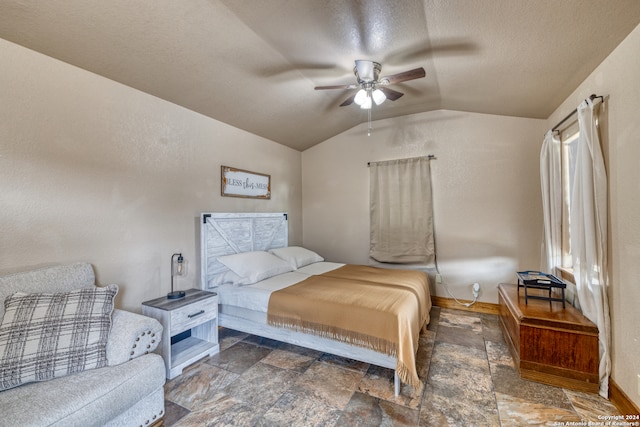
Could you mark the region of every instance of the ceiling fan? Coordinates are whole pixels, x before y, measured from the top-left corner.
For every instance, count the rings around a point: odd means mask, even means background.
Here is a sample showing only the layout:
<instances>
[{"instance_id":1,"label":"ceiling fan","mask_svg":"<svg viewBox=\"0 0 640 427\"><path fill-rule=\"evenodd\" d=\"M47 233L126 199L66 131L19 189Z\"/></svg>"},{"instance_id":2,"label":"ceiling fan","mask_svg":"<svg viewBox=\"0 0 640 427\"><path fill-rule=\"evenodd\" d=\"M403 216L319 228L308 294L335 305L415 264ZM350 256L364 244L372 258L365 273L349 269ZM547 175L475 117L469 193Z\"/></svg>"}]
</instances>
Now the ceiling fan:
<instances>
[{"instance_id":1,"label":"ceiling fan","mask_svg":"<svg viewBox=\"0 0 640 427\"><path fill-rule=\"evenodd\" d=\"M356 93L344 101L340 106L345 106L350 105L354 102L363 109L371 109L374 101L376 105L379 105L387 99L394 101L403 96L403 93L397 91L389 88L387 86L407 81L425 77L425 71L422 67L380 78L381 64L377 62L368 60L355 60L354 73L358 84L337 85L329 86L317 86L314 90L349 89L359 89Z\"/></svg>"}]
</instances>

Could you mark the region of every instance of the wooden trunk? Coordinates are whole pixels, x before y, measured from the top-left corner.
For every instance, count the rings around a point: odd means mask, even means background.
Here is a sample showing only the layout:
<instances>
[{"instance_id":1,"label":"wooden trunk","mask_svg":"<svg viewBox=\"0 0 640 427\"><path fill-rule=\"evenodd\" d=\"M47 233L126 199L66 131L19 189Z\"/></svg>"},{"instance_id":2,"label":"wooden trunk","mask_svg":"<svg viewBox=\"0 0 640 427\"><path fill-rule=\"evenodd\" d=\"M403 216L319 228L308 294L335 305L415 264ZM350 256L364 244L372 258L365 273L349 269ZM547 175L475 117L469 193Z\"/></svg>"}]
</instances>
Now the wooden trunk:
<instances>
[{"instance_id":1,"label":"wooden trunk","mask_svg":"<svg viewBox=\"0 0 640 427\"><path fill-rule=\"evenodd\" d=\"M518 369L522 378L570 389L597 393L599 389L599 367L598 330L596 325L590 321L572 306L568 305L563 310L562 303L530 299L526 305L523 292L519 292L516 284L500 284L498 290L501 326L506 340Z\"/></svg>"}]
</instances>

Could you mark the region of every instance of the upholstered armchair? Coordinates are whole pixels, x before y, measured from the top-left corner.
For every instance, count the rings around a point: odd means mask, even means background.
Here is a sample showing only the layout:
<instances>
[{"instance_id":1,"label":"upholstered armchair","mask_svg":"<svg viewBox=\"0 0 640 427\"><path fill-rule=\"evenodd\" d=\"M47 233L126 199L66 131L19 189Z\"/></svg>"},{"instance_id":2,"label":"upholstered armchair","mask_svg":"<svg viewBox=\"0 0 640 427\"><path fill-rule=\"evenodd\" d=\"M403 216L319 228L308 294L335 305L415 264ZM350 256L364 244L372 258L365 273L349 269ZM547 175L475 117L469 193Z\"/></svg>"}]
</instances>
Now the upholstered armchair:
<instances>
[{"instance_id":1,"label":"upholstered armchair","mask_svg":"<svg viewBox=\"0 0 640 427\"><path fill-rule=\"evenodd\" d=\"M113 298L117 291L117 286L96 287L94 271L90 264L81 263L42 269L0 277L0 371L0 426L146 426L159 423L164 414L164 396L165 370L162 358L152 352L159 344L162 334L162 326L155 319L113 308ZM82 348L65 348L66 343L76 343L78 336L87 337ZM52 328L58 331L52 342L50 332ZM31 334L27 340L20 341L23 333Z\"/></svg>"}]
</instances>

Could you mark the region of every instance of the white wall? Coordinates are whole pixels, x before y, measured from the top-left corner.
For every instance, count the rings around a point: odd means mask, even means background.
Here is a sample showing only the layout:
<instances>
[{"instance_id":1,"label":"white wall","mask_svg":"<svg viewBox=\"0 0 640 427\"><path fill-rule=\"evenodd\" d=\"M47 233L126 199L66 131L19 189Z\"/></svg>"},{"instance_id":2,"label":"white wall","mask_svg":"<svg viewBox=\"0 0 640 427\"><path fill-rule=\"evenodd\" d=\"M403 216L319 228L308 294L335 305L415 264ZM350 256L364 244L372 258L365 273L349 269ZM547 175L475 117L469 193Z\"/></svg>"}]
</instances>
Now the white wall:
<instances>
[{"instance_id":1,"label":"white wall","mask_svg":"<svg viewBox=\"0 0 640 427\"><path fill-rule=\"evenodd\" d=\"M504 281L514 281L517 269L539 269L542 222L539 173L539 153L544 130L544 121L528 119L441 110L374 122L372 135L367 137L364 124L304 151L302 155L303 185L303 227L304 245L315 250L330 260L354 263L368 263L369 227L369 170L366 162L434 154L438 158L431 162L432 171L437 258L440 271L455 297L472 299L471 285L476 281L482 285L480 300L497 304L497 284ZM433 291L440 296L446 296L442 287L437 285Z\"/></svg>"},{"instance_id":2,"label":"white wall","mask_svg":"<svg viewBox=\"0 0 640 427\"><path fill-rule=\"evenodd\" d=\"M0 193L0 274L28 269L32 267L84 260L92 263L101 283L116 283L121 286L117 302L120 307L140 311L140 302L167 294L170 287L170 256L180 250L190 264L189 275L175 282L179 290L199 286L199 213L208 211L289 212L289 236L292 244L302 243L301 153L146 94L0 39ZM220 196L220 168L222 164L272 175L272 200L253 200Z\"/></svg>"},{"instance_id":3,"label":"white wall","mask_svg":"<svg viewBox=\"0 0 640 427\"><path fill-rule=\"evenodd\" d=\"M636 405L640 407L640 395L638 389L640 382L640 297L640 194L638 187L640 180L640 170L638 166L640 154L640 27L639 25L548 119L547 128L554 125L592 93L608 95L601 116L601 135L608 172L609 190L609 221L610 225L609 254L609 269L610 283L609 290L612 327L612 378Z\"/></svg>"}]
</instances>

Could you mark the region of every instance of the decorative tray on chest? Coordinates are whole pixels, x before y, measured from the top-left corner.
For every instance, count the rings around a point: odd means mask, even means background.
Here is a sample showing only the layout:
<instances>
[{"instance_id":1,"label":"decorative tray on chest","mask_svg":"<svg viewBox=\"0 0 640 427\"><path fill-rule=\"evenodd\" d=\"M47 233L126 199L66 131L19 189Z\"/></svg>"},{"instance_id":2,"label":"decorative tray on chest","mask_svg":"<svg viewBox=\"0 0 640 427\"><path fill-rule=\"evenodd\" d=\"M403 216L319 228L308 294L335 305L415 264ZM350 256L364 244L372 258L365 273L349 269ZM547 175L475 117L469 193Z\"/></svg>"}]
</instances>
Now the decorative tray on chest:
<instances>
[{"instance_id":1,"label":"decorative tray on chest","mask_svg":"<svg viewBox=\"0 0 640 427\"><path fill-rule=\"evenodd\" d=\"M562 302L564 309L565 307L565 291L566 285L564 282L553 275L538 271L532 271L530 270L517 272L518 282L518 293L521 287L524 288L525 296L525 303L528 303L529 298L542 300ZM548 290L548 296L538 295L529 295L528 289L530 288ZM553 288L557 288L561 290L561 298L557 298L552 295Z\"/></svg>"}]
</instances>

